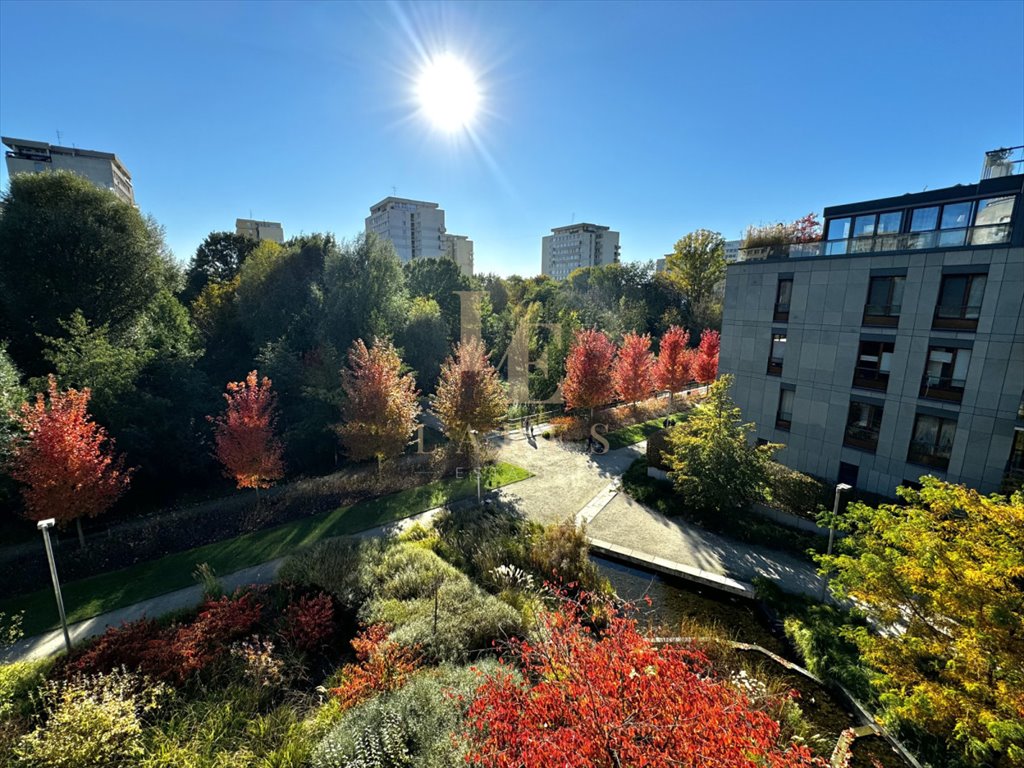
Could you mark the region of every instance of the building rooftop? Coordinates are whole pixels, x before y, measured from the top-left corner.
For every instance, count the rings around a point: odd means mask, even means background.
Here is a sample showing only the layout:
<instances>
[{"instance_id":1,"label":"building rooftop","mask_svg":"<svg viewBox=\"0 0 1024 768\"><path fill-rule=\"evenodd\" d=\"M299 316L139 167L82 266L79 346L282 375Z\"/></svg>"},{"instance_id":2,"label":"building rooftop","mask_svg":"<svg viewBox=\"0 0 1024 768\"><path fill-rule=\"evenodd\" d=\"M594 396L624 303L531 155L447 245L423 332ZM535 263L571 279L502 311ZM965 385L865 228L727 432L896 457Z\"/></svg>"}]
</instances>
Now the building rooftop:
<instances>
[{"instance_id":1,"label":"building rooftop","mask_svg":"<svg viewBox=\"0 0 1024 768\"><path fill-rule=\"evenodd\" d=\"M42 159L49 155L60 154L72 156L93 157L112 161L130 181L131 175L116 155L111 153L85 149L55 145L44 142L2 136L0 141L11 149L6 155L16 157L25 157L29 159Z\"/></svg>"},{"instance_id":2,"label":"building rooftop","mask_svg":"<svg viewBox=\"0 0 1024 768\"><path fill-rule=\"evenodd\" d=\"M610 227L583 222L573 224L559 227L553 227L551 231L554 233L559 233L580 230L610 231Z\"/></svg>"},{"instance_id":3,"label":"building rooftop","mask_svg":"<svg viewBox=\"0 0 1024 768\"><path fill-rule=\"evenodd\" d=\"M371 206L371 212L376 212L391 204L397 204L414 205L418 207L424 207L437 209L440 204L431 202L390 196Z\"/></svg>"}]
</instances>

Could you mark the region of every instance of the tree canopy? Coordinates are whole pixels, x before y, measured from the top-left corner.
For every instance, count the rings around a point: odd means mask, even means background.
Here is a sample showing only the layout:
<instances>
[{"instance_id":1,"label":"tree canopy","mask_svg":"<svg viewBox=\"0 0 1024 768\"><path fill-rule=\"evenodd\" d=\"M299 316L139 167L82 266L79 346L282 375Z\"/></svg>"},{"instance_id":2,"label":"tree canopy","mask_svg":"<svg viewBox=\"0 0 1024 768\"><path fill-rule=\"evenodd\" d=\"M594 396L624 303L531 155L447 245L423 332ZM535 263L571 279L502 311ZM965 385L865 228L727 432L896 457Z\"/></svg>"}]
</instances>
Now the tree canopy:
<instances>
[{"instance_id":1,"label":"tree canopy","mask_svg":"<svg viewBox=\"0 0 1024 768\"><path fill-rule=\"evenodd\" d=\"M667 275L686 299L693 328L719 327L721 314L721 285L724 281L726 270L724 238L719 233L704 229L698 229L677 241L671 254L667 258Z\"/></svg>"}]
</instances>

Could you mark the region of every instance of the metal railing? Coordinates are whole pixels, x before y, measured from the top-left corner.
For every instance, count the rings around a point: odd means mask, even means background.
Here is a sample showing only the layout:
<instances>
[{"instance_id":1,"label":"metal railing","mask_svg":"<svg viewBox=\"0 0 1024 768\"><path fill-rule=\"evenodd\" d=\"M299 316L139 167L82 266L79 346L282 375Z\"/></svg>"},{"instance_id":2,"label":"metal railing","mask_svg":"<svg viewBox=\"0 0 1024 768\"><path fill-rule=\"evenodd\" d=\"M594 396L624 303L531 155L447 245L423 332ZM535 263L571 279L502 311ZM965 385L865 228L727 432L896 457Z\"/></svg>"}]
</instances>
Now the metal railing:
<instances>
[{"instance_id":1,"label":"metal railing","mask_svg":"<svg viewBox=\"0 0 1024 768\"><path fill-rule=\"evenodd\" d=\"M881 370L877 368L859 366L855 368L853 380L853 386L886 391L891 372Z\"/></svg>"},{"instance_id":2,"label":"metal railing","mask_svg":"<svg viewBox=\"0 0 1024 768\"><path fill-rule=\"evenodd\" d=\"M929 442L912 442L909 447L907 461L913 463L943 470L948 469L951 447L943 448Z\"/></svg>"}]
</instances>

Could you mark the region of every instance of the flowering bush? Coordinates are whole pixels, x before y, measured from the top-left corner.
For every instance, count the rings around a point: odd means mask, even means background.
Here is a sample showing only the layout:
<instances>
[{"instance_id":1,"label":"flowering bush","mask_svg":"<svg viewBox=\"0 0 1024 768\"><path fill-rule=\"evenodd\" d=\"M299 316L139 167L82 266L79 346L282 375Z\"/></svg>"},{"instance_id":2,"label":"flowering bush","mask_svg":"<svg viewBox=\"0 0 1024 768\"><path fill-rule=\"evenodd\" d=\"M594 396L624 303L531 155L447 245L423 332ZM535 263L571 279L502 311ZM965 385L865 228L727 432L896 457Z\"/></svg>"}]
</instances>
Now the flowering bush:
<instances>
[{"instance_id":1,"label":"flowering bush","mask_svg":"<svg viewBox=\"0 0 1024 768\"><path fill-rule=\"evenodd\" d=\"M270 641L254 636L249 639L236 644L231 649L231 655L241 663L244 676L249 682L259 687L278 688L285 682L284 667L284 662L274 655L274 644Z\"/></svg>"},{"instance_id":2,"label":"flowering bush","mask_svg":"<svg viewBox=\"0 0 1024 768\"><path fill-rule=\"evenodd\" d=\"M310 652L317 650L332 634L335 628L333 602L329 596L321 592L314 597L303 596L287 606L282 619L280 633L283 639L293 647L303 651Z\"/></svg>"}]
</instances>

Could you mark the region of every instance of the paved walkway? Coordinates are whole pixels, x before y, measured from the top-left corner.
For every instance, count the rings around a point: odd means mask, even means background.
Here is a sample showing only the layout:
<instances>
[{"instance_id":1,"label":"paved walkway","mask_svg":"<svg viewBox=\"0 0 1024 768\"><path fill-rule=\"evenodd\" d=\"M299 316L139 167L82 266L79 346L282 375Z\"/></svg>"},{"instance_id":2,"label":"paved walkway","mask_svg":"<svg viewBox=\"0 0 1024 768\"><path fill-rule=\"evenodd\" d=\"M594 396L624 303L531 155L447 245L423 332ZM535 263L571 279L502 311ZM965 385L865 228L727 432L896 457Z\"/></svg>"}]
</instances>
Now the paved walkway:
<instances>
[{"instance_id":1,"label":"paved walkway","mask_svg":"<svg viewBox=\"0 0 1024 768\"><path fill-rule=\"evenodd\" d=\"M618 488L622 475L635 459L645 454L645 442L600 455L589 455L582 447L542 438L543 425L535 427L535 439L518 432L495 440L500 459L528 469L535 476L495 491L498 498L514 503L530 518L546 524L571 519L585 524L596 549L658 570L722 586L736 593L750 593L749 582L756 576L768 577L787 592L819 596L822 584L812 564L781 552L749 546L666 517L632 500ZM201 598L201 588L197 585L83 621L69 627L74 643L102 633L109 626L196 606ZM0 660L31 659L58 652L64 646L60 630L22 640L1 656ZM221 577L228 590L244 584L272 582L281 561L277 560ZM431 520L439 511L438 507L394 524L362 532L361 536L377 536Z\"/></svg>"}]
</instances>

